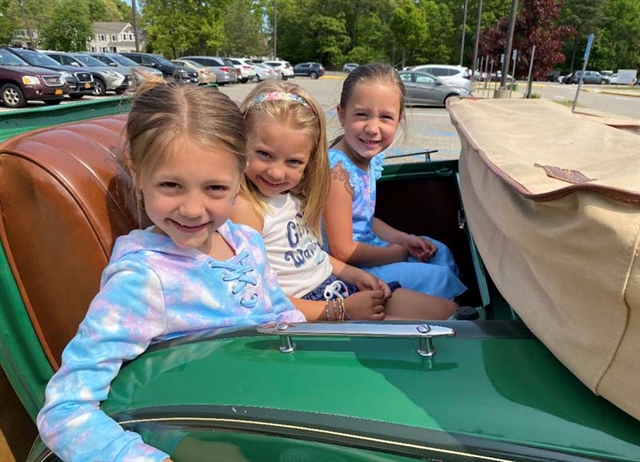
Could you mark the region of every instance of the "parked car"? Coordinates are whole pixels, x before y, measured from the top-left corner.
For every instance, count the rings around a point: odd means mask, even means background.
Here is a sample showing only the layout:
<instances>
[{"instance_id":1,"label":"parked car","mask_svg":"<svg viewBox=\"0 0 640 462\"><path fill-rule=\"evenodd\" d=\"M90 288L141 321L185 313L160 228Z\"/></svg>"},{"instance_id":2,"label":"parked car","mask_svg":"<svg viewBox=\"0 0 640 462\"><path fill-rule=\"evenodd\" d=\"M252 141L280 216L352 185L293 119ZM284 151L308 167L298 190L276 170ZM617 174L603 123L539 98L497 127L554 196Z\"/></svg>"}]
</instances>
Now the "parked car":
<instances>
[{"instance_id":1,"label":"parked car","mask_svg":"<svg viewBox=\"0 0 640 462\"><path fill-rule=\"evenodd\" d=\"M279 75L275 69L262 63L254 63L254 68L255 74L253 78L252 77L252 82L257 83L264 80L274 80L279 78Z\"/></svg>"},{"instance_id":2,"label":"parked car","mask_svg":"<svg viewBox=\"0 0 640 462\"><path fill-rule=\"evenodd\" d=\"M102 410L125 429L140 433L143 441L166 452L176 462L211 460L226 462L301 462L305 461L392 462L444 461L449 462L637 462L640 446L637 340L638 330L637 265L611 272L621 282L592 300L585 300L585 287L598 283L592 264L573 270L569 292L556 276L565 252L548 259L540 256L552 245L557 253L565 233L595 232L611 243L613 223L603 220L591 231L558 214L558 210L578 210L583 196L620 208L619 218L632 223L640 192L635 183L622 190L607 182L577 185L547 177L544 190L530 187L541 184L534 162L539 154L554 153L542 164L562 176L567 142L597 130L594 144L583 143L576 152L600 159L604 150L625 161L631 175L639 169L635 135L584 120L552 102L541 100L464 100L448 106L478 105L455 119L462 142L461 159L385 166L377 192L376 216L395 227L441 238L455 255L468 291L469 313L482 311L487 319L407 322L327 322L222 328L155 343L134 360L124 363L107 396L99 395ZM131 201L132 179L114 160L112 147L121 145L126 119L123 114L52 127L56 118L49 107L26 125L43 129L8 140L0 146L0 202L3 218L0 222L0 352L0 364L6 379L0 391L4 411L10 395L33 420L42 406L45 384L59 367L63 349L76 332L98 287L116 238L148 224ZM25 462L57 462L57 458L38 440ZM609 397L621 384L627 387L629 408L615 406ZM615 251L612 256L620 264L634 260L633 238L624 259ZM564 362L589 370L589 380L579 379ZM608 166L602 159L606 179L627 178ZM568 246L566 251L584 259L583 246ZM87 117L91 111L84 105L68 117ZM513 223L516 210L527 216L526 224ZM564 294L562 302L545 292L545 287ZM638 227L624 226L619 231L628 237ZM499 169L515 158L516 170ZM623 372L621 380L609 377L612 369ZM16 425L0 426L1 438ZM517 141L505 139L504 133L518 133ZM604 207L587 224L597 223ZM8 416L13 424L21 407ZM579 335L586 325L593 335ZM621 335L603 335L615 328ZM563 347L574 353L562 357Z\"/></svg>"},{"instance_id":3,"label":"parked car","mask_svg":"<svg viewBox=\"0 0 640 462\"><path fill-rule=\"evenodd\" d=\"M163 73L158 69L151 67L142 66L134 61L118 53L87 52L82 52L82 54L86 54L99 60L110 67L118 68L122 68L124 73L133 69L143 70L150 74L162 77Z\"/></svg>"},{"instance_id":4,"label":"parked car","mask_svg":"<svg viewBox=\"0 0 640 462\"><path fill-rule=\"evenodd\" d=\"M342 69L343 72L348 73L349 73L359 66L359 64L357 63L345 63Z\"/></svg>"},{"instance_id":5,"label":"parked car","mask_svg":"<svg viewBox=\"0 0 640 462\"><path fill-rule=\"evenodd\" d=\"M129 86L131 79L131 71L122 68L118 71L106 65L97 59L85 54L56 52L44 52L49 56L57 61L61 64L82 68L88 68L93 77L95 84L93 95L98 96L105 96L108 91L112 91L117 94L121 94L125 92Z\"/></svg>"},{"instance_id":6,"label":"parked car","mask_svg":"<svg viewBox=\"0 0 640 462\"><path fill-rule=\"evenodd\" d=\"M231 57L225 58L232 62L236 69L240 71L240 74L238 79L241 83L245 83L250 80L251 80L255 73L253 68L253 64L251 60L247 58L240 58Z\"/></svg>"},{"instance_id":7,"label":"parked car","mask_svg":"<svg viewBox=\"0 0 640 462\"><path fill-rule=\"evenodd\" d=\"M265 61L261 64L267 65L279 71L280 78L284 80L295 77L294 71L292 66L288 61L274 60L272 61Z\"/></svg>"},{"instance_id":8,"label":"parked car","mask_svg":"<svg viewBox=\"0 0 640 462\"><path fill-rule=\"evenodd\" d=\"M560 71L555 70L551 70L547 75L546 77L546 81L551 82L557 82L559 77L561 76Z\"/></svg>"},{"instance_id":9,"label":"parked car","mask_svg":"<svg viewBox=\"0 0 640 462\"><path fill-rule=\"evenodd\" d=\"M196 72L192 70L179 68L161 55L156 54L142 53L121 52L120 54L143 66L160 70L165 78L168 80L176 80L185 83L192 83L197 84L198 80L198 76Z\"/></svg>"},{"instance_id":10,"label":"parked car","mask_svg":"<svg viewBox=\"0 0 640 462\"><path fill-rule=\"evenodd\" d=\"M405 86L406 92L406 97L405 101L407 105L446 106L446 101L453 97L466 98L471 96L471 92L464 88L449 84L428 73L413 71L402 71L398 73Z\"/></svg>"},{"instance_id":11,"label":"parked car","mask_svg":"<svg viewBox=\"0 0 640 462\"><path fill-rule=\"evenodd\" d=\"M317 79L325 74L325 70L321 63L313 62L306 62L294 65L294 76L307 76L313 79Z\"/></svg>"},{"instance_id":12,"label":"parked car","mask_svg":"<svg viewBox=\"0 0 640 462\"><path fill-rule=\"evenodd\" d=\"M411 67L406 70L422 72L426 72L438 78L443 81L456 86L464 88L471 92L471 75L469 69L465 67L454 65L442 65L431 64L427 65L420 65Z\"/></svg>"},{"instance_id":13,"label":"parked car","mask_svg":"<svg viewBox=\"0 0 640 462\"><path fill-rule=\"evenodd\" d=\"M605 84L611 84L610 79L614 72L610 70L601 70L600 73L602 77L602 83Z\"/></svg>"},{"instance_id":14,"label":"parked car","mask_svg":"<svg viewBox=\"0 0 640 462\"><path fill-rule=\"evenodd\" d=\"M36 50L28 48L8 47L1 47L11 52L32 66L45 68L62 74L69 87L68 97L72 99L79 99L86 95L90 95L94 92L95 82L90 71L79 69L76 67L63 65L45 54Z\"/></svg>"},{"instance_id":15,"label":"parked car","mask_svg":"<svg viewBox=\"0 0 640 462\"><path fill-rule=\"evenodd\" d=\"M596 71L586 70L588 71L584 71L584 76L582 80L582 84L597 84L599 85L603 83L603 79L600 73ZM579 83L582 71L577 71L570 74L564 79L563 83L571 84L575 84Z\"/></svg>"},{"instance_id":16,"label":"parked car","mask_svg":"<svg viewBox=\"0 0 640 462\"><path fill-rule=\"evenodd\" d=\"M217 84L221 86L230 83L237 83L238 78L235 66L230 62L225 62L223 58L207 56L182 56L180 60L187 60L196 62L213 69L216 75Z\"/></svg>"},{"instance_id":17,"label":"parked car","mask_svg":"<svg viewBox=\"0 0 640 462\"><path fill-rule=\"evenodd\" d=\"M66 83L61 73L55 72L48 69L31 66L19 57L4 49L0 49L0 101L7 108L18 108L26 106L28 101L42 101L47 105L55 105L60 103L65 95L69 93L69 87Z\"/></svg>"},{"instance_id":18,"label":"parked car","mask_svg":"<svg viewBox=\"0 0 640 462\"><path fill-rule=\"evenodd\" d=\"M208 67L194 61L177 59L170 61L180 68L189 69L195 71L198 75L198 84L203 85L216 83L216 75L214 70Z\"/></svg>"}]
</instances>

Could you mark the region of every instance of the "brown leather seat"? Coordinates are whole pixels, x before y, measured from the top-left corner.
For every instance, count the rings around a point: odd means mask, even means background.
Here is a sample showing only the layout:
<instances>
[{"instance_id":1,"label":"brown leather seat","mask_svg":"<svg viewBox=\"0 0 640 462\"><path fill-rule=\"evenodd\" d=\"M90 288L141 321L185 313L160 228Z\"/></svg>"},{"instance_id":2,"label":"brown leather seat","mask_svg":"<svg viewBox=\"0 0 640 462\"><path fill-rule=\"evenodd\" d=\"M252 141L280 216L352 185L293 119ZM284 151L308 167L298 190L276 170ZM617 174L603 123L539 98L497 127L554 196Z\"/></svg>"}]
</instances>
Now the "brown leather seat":
<instances>
[{"instance_id":1,"label":"brown leather seat","mask_svg":"<svg viewBox=\"0 0 640 462\"><path fill-rule=\"evenodd\" d=\"M147 217L141 217L131 193L131 178L120 166L116 156L122 149L126 116L118 115L50 128L24 134L0 144L0 238L36 333L54 369L58 370L62 351L76 331L99 287L101 274L109 259L116 238L139 226L141 221L148 225Z\"/></svg>"}]
</instances>

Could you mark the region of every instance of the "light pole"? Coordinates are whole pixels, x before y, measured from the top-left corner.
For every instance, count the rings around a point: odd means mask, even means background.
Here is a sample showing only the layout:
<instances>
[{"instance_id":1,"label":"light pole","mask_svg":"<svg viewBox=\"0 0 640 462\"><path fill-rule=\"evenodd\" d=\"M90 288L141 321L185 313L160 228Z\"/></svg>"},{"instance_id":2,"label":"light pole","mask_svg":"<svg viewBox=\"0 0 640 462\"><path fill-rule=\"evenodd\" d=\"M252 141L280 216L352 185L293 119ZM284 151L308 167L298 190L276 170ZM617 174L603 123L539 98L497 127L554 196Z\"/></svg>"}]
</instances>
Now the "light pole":
<instances>
[{"instance_id":1,"label":"light pole","mask_svg":"<svg viewBox=\"0 0 640 462\"><path fill-rule=\"evenodd\" d=\"M479 45L480 34L481 28L482 4L482 0L478 0L477 23L476 28L476 32L474 48L474 52L472 66L473 71L472 76L473 82L475 82L475 74L477 58Z\"/></svg>"},{"instance_id":2,"label":"light pole","mask_svg":"<svg viewBox=\"0 0 640 462\"><path fill-rule=\"evenodd\" d=\"M501 80L500 89L506 89L506 84L512 50L512 46L515 24L517 9L518 0L512 0L510 16L506 40L506 44L505 55L503 65L501 71Z\"/></svg>"},{"instance_id":3,"label":"light pole","mask_svg":"<svg viewBox=\"0 0 640 462\"><path fill-rule=\"evenodd\" d=\"M134 33L135 49L136 52L139 52L139 43L137 25L136 4L136 0L131 0L132 8L132 24Z\"/></svg>"},{"instance_id":4,"label":"light pole","mask_svg":"<svg viewBox=\"0 0 640 462\"><path fill-rule=\"evenodd\" d=\"M273 55L274 53L273 60L277 59L277 0L274 0L274 42Z\"/></svg>"},{"instance_id":5,"label":"light pole","mask_svg":"<svg viewBox=\"0 0 640 462\"><path fill-rule=\"evenodd\" d=\"M460 60L459 65L462 66L463 64L464 46L465 42L466 24L467 16L468 0L464 0L463 24L462 29L461 45L460 56Z\"/></svg>"}]
</instances>

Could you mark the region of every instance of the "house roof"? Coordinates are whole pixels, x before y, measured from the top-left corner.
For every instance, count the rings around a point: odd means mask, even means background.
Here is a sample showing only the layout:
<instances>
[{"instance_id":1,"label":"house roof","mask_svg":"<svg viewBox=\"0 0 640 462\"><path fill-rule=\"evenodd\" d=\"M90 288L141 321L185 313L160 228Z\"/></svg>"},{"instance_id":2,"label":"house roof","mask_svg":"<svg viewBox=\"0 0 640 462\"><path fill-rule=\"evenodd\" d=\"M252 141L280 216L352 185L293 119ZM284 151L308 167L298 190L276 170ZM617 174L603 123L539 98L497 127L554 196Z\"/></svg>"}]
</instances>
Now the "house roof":
<instances>
[{"instance_id":1,"label":"house roof","mask_svg":"<svg viewBox=\"0 0 640 462\"><path fill-rule=\"evenodd\" d=\"M102 33L107 34L118 33L122 32L125 28L131 27L131 24L127 22L93 22L92 27L94 33Z\"/></svg>"}]
</instances>

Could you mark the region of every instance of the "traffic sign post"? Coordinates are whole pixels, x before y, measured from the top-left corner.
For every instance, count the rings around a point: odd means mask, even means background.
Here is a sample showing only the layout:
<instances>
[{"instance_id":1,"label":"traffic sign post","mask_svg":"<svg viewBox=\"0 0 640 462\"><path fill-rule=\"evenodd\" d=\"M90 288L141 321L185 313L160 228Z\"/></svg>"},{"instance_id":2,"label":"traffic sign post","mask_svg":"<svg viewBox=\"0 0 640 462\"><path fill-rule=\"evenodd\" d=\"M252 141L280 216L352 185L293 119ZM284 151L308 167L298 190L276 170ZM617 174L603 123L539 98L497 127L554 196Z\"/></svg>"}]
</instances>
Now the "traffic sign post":
<instances>
[{"instance_id":1,"label":"traffic sign post","mask_svg":"<svg viewBox=\"0 0 640 462\"><path fill-rule=\"evenodd\" d=\"M593 43L594 37L593 33L588 36L587 44L583 58L583 65L577 88L572 107L572 113L575 109L581 88L587 65L590 52Z\"/></svg>"}]
</instances>

